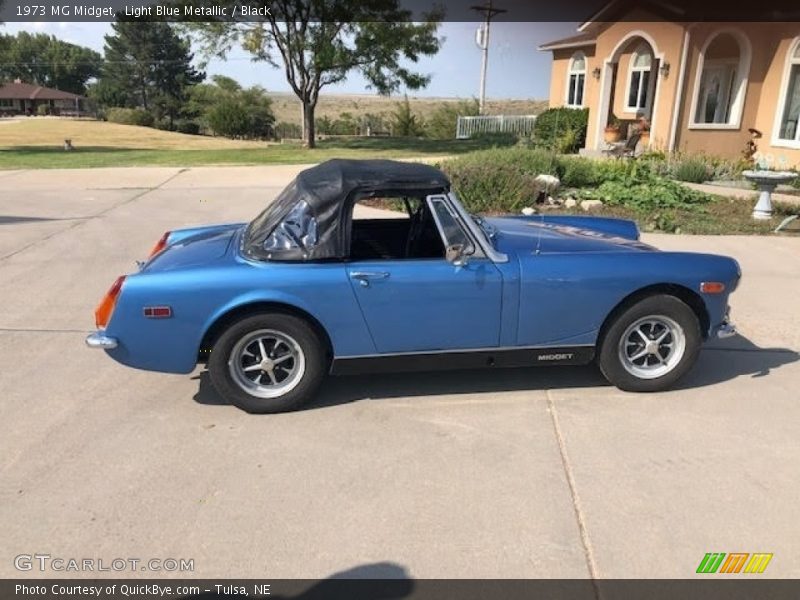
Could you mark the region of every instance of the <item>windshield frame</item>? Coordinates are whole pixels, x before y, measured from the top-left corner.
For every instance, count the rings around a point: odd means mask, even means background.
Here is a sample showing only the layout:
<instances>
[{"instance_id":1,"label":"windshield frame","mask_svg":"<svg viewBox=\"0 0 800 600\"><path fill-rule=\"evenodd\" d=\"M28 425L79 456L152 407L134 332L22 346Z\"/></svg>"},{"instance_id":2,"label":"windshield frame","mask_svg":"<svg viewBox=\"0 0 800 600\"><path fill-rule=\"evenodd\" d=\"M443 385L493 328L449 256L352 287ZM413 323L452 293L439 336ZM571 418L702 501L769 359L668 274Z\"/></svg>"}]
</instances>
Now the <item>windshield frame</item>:
<instances>
[{"instance_id":1,"label":"windshield frame","mask_svg":"<svg viewBox=\"0 0 800 600\"><path fill-rule=\"evenodd\" d=\"M447 195L453 207L459 214L465 226L468 227L474 238L476 239L486 255L495 263L505 263L509 261L509 257L505 254L500 252L496 249L492 240L465 209L454 191L451 190Z\"/></svg>"}]
</instances>

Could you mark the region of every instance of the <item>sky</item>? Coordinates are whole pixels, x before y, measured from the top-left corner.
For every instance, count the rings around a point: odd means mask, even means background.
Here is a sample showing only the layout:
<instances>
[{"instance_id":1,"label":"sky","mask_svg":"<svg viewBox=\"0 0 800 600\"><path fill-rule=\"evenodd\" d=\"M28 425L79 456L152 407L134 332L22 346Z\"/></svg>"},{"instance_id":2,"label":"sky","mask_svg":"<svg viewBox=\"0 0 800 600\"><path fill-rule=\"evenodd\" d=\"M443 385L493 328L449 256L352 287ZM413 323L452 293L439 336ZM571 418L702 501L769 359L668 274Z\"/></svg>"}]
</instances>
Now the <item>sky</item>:
<instances>
[{"instance_id":1,"label":"sky","mask_svg":"<svg viewBox=\"0 0 800 600\"><path fill-rule=\"evenodd\" d=\"M491 28L486 94L488 98L507 99L547 99L549 91L551 53L536 50L541 43L575 34L578 23L554 22L495 22ZM438 54L432 57L423 57L415 68L420 72L433 75L427 89L408 93L415 96L452 97L478 97L479 91L481 53L475 42L476 23L446 22L440 26L439 33L445 40ZM245 52L236 50L229 54L227 61L216 60L209 62L205 70L208 75L223 74L234 78L245 86L260 85L269 91L290 92L281 70L273 68L265 63L253 63ZM92 48L102 53L105 35L111 31L111 24L94 22L78 23L39 22L35 23L6 23L0 31L12 34L22 30L52 34L62 40ZM370 93L363 78L353 72L345 83L325 88L328 93Z\"/></svg>"}]
</instances>

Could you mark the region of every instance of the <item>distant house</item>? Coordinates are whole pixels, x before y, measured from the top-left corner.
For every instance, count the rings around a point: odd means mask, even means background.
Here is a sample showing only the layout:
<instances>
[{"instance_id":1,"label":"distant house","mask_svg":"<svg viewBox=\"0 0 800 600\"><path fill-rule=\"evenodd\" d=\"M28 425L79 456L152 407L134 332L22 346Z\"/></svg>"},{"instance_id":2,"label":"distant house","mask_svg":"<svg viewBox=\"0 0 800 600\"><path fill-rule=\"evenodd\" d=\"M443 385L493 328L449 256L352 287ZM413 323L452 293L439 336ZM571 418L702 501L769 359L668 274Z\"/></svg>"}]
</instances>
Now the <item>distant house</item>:
<instances>
[{"instance_id":1,"label":"distant house","mask_svg":"<svg viewBox=\"0 0 800 600\"><path fill-rule=\"evenodd\" d=\"M550 92L550 106L588 107L589 119L585 153L596 153L607 147L603 132L614 115L625 125L635 122L637 113L643 113L650 122L649 146L657 150L699 152L734 158L740 155L753 134L759 150L786 166L800 166L800 22L752 22L726 23L681 21L681 11L667 0L641 1L614 0L578 27L577 35L539 46L539 50L552 52L553 58Z\"/></svg>"},{"instance_id":2,"label":"distant house","mask_svg":"<svg viewBox=\"0 0 800 600\"><path fill-rule=\"evenodd\" d=\"M66 115L84 114L88 109L88 100L83 96L59 90L21 82L18 78L13 82L0 85L0 115L34 115L41 114L40 106L45 106L47 114Z\"/></svg>"}]
</instances>

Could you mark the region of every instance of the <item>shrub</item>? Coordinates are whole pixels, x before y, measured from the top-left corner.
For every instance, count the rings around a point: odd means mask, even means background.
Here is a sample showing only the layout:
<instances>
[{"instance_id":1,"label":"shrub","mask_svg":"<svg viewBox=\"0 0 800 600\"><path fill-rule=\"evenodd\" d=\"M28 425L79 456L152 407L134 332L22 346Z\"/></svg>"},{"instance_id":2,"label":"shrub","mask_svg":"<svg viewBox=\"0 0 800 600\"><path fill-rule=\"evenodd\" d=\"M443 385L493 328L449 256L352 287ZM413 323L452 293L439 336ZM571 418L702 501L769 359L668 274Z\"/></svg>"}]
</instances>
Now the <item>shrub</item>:
<instances>
[{"instance_id":1,"label":"shrub","mask_svg":"<svg viewBox=\"0 0 800 600\"><path fill-rule=\"evenodd\" d=\"M327 116L325 116L315 119L315 129L318 134L325 135L356 135L359 131L359 123L350 112L343 112L334 120Z\"/></svg>"},{"instance_id":2,"label":"shrub","mask_svg":"<svg viewBox=\"0 0 800 600\"><path fill-rule=\"evenodd\" d=\"M380 133L387 133L390 129L387 119L383 113L367 113L359 117L359 123L361 135L366 135Z\"/></svg>"},{"instance_id":3,"label":"shrub","mask_svg":"<svg viewBox=\"0 0 800 600\"><path fill-rule=\"evenodd\" d=\"M424 133L426 137L437 139L454 139L456 135L458 116L475 116L479 115L479 102L475 99L457 102L453 102L443 103L432 112L427 119L424 126Z\"/></svg>"},{"instance_id":4,"label":"shrub","mask_svg":"<svg viewBox=\"0 0 800 600\"><path fill-rule=\"evenodd\" d=\"M49 105L43 104L39 104L37 108L36 112L38 116L42 116L49 115L51 111Z\"/></svg>"},{"instance_id":5,"label":"shrub","mask_svg":"<svg viewBox=\"0 0 800 600\"><path fill-rule=\"evenodd\" d=\"M610 206L618 205L646 211L674 208L694 209L711 199L708 195L691 189L673 180L654 173L651 166L647 162L629 161L614 161L622 164L624 170L607 173L607 177L595 188L579 190L579 196L583 198L601 199Z\"/></svg>"},{"instance_id":6,"label":"shrub","mask_svg":"<svg viewBox=\"0 0 800 600\"><path fill-rule=\"evenodd\" d=\"M752 167L752 164L745 158L737 159L720 159L713 161L711 179L716 180L733 181L742 179L742 172Z\"/></svg>"},{"instance_id":7,"label":"shrub","mask_svg":"<svg viewBox=\"0 0 800 600\"><path fill-rule=\"evenodd\" d=\"M279 122L275 127L275 135L277 139L300 139L302 136L301 126L297 123L283 122Z\"/></svg>"},{"instance_id":8,"label":"shrub","mask_svg":"<svg viewBox=\"0 0 800 600\"><path fill-rule=\"evenodd\" d=\"M509 132L488 132L484 133L480 133L472 137L472 139L480 141L488 147L502 147L513 146L519 142L519 138L515 133Z\"/></svg>"},{"instance_id":9,"label":"shrub","mask_svg":"<svg viewBox=\"0 0 800 600\"><path fill-rule=\"evenodd\" d=\"M417 115L413 113L407 94L403 101L396 103L395 108L391 116L391 125L392 135L404 137L416 137L420 136L423 130L423 124Z\"/></svg>"},{"instance_id":10,"label":"shrub","mask_svg":"<svg viewBox=\"0 0 800 600\"><path fill-rule=\"evenodd\" d=\"M600 199L610 206L621 206L643 212L667 215L674 209L695 210L709 200L709 196L693 190L660 174L661 164L658 160L630 161L594 160L589 158L560 156L544 150L513 147L479 151L444 161L440 166L449 177L469 211L494 213L515 212L536 202L534 178L540 174L553 174L559 176L564 186L577 188L576 197L588 199ZM655 228L670 230L669 217L653 219Z\"/></svg>"},{"instance_id":11,"label":"shrub","mask_svg":"<svg viewBox=\"0 0 800 600\"><path fill-rule=\"evenodd\" d=\"M273 136L274 115L271 108L272 102L264 89L259 86L243 88L233 79L218 75L213 78L213 84L201 84L193 87L189 101L184 111L184 120L196 122L199 130L224 136L252 139L264 139Z\"/></svg>"},{"instance_id":12,"label":"shrub","mask_svg":"<svg viewBox=\"0 0 800 600\"><path fill-rule=\"evenodd\" d=\"M562 157L559 161L558 176L560 177L562 185L568 187L581 187L595 185L598 181L598 162L589 159L578 157Z\"/></svg>"},{"instance_id":13,"label":"shrub","mask_svg":"<svg viewBox=\"0 0 800 600\"><path fill-rule=\"evenodd\" d=\"M710 179L712 172L711 168L706 159L701 156L689 156L678 160L674 166L672 174L677 180L686 182L701 183Z\"/></svg>"},{"instance_id":14,"label":"shrub","mask_svg":"<svg viewBox=\"0 0 800 600\"><path fill-rule=\"evenodd\" d=\"M538 115L534 124L533 135L533 143L538 147L542 147L561 153L574 153L585 145L588 117L588 109L574 109L561 107L549 109Z\"/></svg>"},{"instance_id":15,"label":"shrub","mask_svg":"<svg viewBox=\"0 0 800 600\"><path fill-rule=\"evenodd\" d=\"M250 130L250 122L247 109L243 103L233 98L223 98L210 108L206 116L209 126L216 135L234 138L246 136Z\"/></svg>"},{"instance_id":16,"label":"shrub","mask_svg":"<svg viewBox=\"0 0 800 600\"><path fill-rule=\"evenodd\" d=\"M142 109L135 108L129 108L113 107L106 110L106 117L108 121L121 124L141 126L151 127L154 123L154 118L152 114Z\"/></svg>"},{"instance_id":17,"label":"shrub","mask_svg":"<svg viewBox=\"0 0 800 600\"><path fill-rule=\"evenodd\" d=\"M194 135L198 135L200 132L200 126L197 122L190 120L182 120L175 121L175 130L181 133Z\"/></svg>"},{"instance_id":18,"label":"shrub","mask_svg":"<svg viewBox=\"0 0 800 600\"><path fill-rule=\"evenodd\" d=\"M517 212L523 207L533 204L536 199L534 180L538 174L556 174L558 169L556 158L553 154L542 150L534 150L518 147L511 148L497 148L475 152L443 162L440 166L449 177L468 210L475 212Z\"/></svg>"}]
</instances>

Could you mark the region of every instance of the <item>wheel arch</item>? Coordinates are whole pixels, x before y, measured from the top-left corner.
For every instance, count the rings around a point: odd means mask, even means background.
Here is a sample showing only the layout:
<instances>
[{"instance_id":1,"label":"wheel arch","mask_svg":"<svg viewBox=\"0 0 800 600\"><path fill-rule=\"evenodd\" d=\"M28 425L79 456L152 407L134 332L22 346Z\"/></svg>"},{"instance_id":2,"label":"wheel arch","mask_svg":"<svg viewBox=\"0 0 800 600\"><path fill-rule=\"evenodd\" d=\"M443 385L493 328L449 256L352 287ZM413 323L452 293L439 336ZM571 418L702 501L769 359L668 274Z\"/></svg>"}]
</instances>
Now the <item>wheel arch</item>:
<instances>
[{"instance_id":1,"label":"wheel arch","mask_svg":"<svg viewBox=\"0 0 800 600\"><path fill-rule=\"evenodd\" d=\"M611 325L621 313L638 302L648 297L656 295L669 295L677 298L689 306L698 318L703 340L707 339L710 326L710 316L704 301L700 295L684 285L671 283L659 283L643 287L629 294L614 307L606 317L599 331L596 346L601 348L606 333Z\"/></svg>"},{"instance_id":2,"label":"wheel arch","mask_svg":"<svg viewBox=\"0 0 800 600\"><path fill-rule=\"evenodd\" d=\"M198 349L198 363L206 363L214 344L219 337L230 325L244 318L261 313L282 313L291 315L304 320L311 325L325 345L327 355L330 361L333 355L333 346L329 334L319 320L305 310L287 303L276 301L252 301L234 307L218 316L205 331Z\"/></svg>"}]
</instances>

